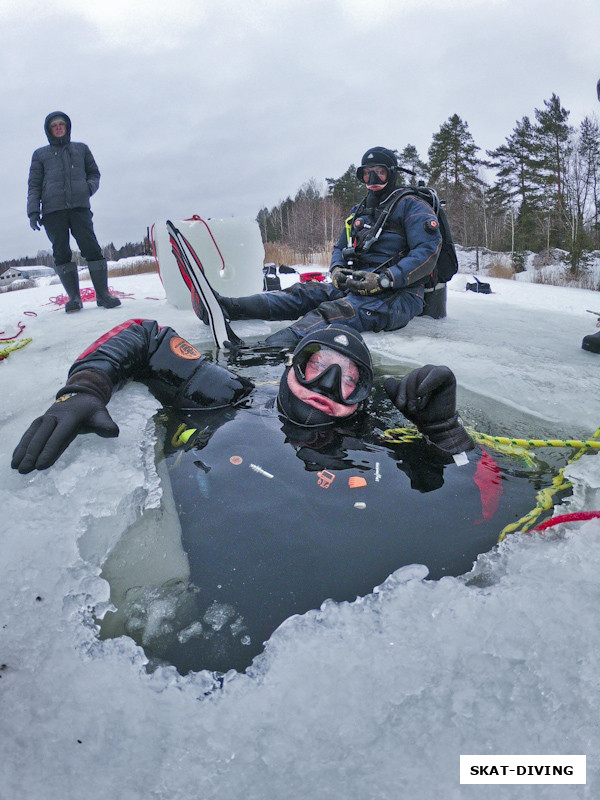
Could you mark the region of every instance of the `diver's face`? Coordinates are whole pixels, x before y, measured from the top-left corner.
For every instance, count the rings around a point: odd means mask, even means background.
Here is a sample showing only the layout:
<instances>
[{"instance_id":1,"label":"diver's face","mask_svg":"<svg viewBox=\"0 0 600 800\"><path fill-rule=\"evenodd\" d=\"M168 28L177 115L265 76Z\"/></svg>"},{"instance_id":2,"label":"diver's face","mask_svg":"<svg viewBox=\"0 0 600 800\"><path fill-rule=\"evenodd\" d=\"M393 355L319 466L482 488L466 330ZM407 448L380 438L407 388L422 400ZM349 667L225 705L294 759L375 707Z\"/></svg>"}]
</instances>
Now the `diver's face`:
<instances>
[{"instance_id":1,"label":"diver's face","mask_svg":"<svg viewBox=\"0 0 600 800\"><path fill-rule=\"evenodd\" d=\"M329 367L335 364L339 365L341 372L341 391L344 398L350 396L356 387L359 379L359 371L356 365L347 357L330 349L323 349L311 355L307 362L304 371L306 380L310 381L318 377ZM356 410L358 404L349 405L341 404L311 388L301 385L295 375L294 370L289 370L287 377L287 383L290 390L298 399L332 417L341 418L352 415Z\"/></svg>"},{"instance_id":2,"label":"diver's face","mask_svg":"<svg viewBox=\"0 0 600 800\"><path fill-rule=\"evenodd\" d=\"M369 167L363 167L362 172L362 178L369 191L377 192L385 188L389 178L388 170L383 166L376 165Z\"/></svg>"}]
</instances>

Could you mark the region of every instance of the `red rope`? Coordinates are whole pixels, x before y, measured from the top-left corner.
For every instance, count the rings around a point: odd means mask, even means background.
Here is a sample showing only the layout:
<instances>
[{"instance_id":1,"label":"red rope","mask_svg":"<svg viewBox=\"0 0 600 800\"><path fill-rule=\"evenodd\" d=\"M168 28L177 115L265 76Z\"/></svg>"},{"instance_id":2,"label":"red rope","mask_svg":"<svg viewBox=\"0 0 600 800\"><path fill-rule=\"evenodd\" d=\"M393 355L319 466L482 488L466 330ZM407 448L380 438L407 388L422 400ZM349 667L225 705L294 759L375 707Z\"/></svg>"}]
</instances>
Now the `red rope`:
<instances>
[{"instance_id":1,"label":"red rope","mask_svg":"<svg viewBox=\"0 0 600 800\"><path fill-rule=\"evenodd\" d=\"M7 341L11 341L19 337L23 331L25 329L26 325L20 321L17 324L19 329L17 333L11 336L4 338L0 338L0 342ZM5 333L5 331L0 331L1 335Z\"/></svg>"},{"instance_id":2,"label":"red rope","mask_svg":"<svg viewBox=\"0 0 600 800\"><path fill-rule=\"evenodd\" d=\"M222 272L226 269L225 261L217 243L207 222L202 218L198 215L194 215L186 221L198 221L203 223L206 228L213 243L217 251L222 263Z\"/></svg>"},{"instance_id":3,"label":"red rope","mask_svg":"<svg viewBox=\"0 0 600 800\"><path fill-rule=\"evenodd\" d=\"M80 295L82 302L96 302L96 294L94 289L90 287L80 289ZM64 306L71 299L66 295L62 294L55 297L49 297L49 304L53 304L59 307ZM112 295L122 298L134 299L134 295L130 293L126 293L116 290L112 287L108 287Z\"/></svg>"},{"instance_id":4,"label":"red rope","mask_svg":"<svg viewBox=\"0 0 600 800\"><path fill-rule=\"evenodd\" d=\"M540 532L562 523L577 521L584 521L596 518L600 518L600 511L583 511L581 512L575 512L556 516L542 523L533 529L535 531Z\"/></svg>"}]
</instances>

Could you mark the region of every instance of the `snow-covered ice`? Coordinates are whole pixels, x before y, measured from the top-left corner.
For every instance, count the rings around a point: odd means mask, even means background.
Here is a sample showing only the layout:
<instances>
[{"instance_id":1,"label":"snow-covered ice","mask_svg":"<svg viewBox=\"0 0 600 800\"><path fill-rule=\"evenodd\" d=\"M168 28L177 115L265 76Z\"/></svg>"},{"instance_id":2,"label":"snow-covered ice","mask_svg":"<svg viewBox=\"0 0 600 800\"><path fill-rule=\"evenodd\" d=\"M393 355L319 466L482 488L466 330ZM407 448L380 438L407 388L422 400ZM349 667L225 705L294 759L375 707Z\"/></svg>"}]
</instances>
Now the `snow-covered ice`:
<instances>
[{"instance_id":1,"label":"snow-covered ice","mask_svg":"<svg viewBox=\"0 0 600 800\"><path fill-rule=\"evenodd\" d=\"M47 302L61 287L47 285L0 295L0 327L8 337L22 321L33 341L0 364L0 509L0 799L5 800L164 800L341 800L453 798L594 798L600 795L600 630L598 618L600 559L600 519L560 527L545 535L516 535L479 561L472 576L427 582L419 565L398 570L377 592L355 603L325 604L322 609L288 620L274 635L248 675L231 675L222 690L210 693L210 680L202 673L180 677L172 667L146 673L144 652L126 637L99 641L93 615L108 607L109 586L99 573L106 558L144 509L159 509L162 485L154 461L154 428L150 418L159 406L143 386L133 384L116 394L109 407L122 432L116 441L80 436L51 470L23 477L9 468L11 452L29 423L49 406L73 359L95 338L127 318L155 318L202 347L210 344L208 332L189 312L169 307L157 274L112 278L109 285L132 296L111 312L87 303L83 312L68 316ZM530 414L559 436L590 437L600 425L599 355L581 350L582 336L594 332L595 319L585 309L600 310L599 293L489 278L495 294L479 295L463 291L469 276L458 274L449 285L447 319L416 318L404 331L365 336L380 361L449 364L462 387ZM587 786L479 786L476 790L459 785L459 754L586 754ZM574 497L561 511L600 509L600 458L586 455L567 469L574 486ZM248 321L234 326L243 337L263 336L276 326Z\"/></svg>"}]
</instances>

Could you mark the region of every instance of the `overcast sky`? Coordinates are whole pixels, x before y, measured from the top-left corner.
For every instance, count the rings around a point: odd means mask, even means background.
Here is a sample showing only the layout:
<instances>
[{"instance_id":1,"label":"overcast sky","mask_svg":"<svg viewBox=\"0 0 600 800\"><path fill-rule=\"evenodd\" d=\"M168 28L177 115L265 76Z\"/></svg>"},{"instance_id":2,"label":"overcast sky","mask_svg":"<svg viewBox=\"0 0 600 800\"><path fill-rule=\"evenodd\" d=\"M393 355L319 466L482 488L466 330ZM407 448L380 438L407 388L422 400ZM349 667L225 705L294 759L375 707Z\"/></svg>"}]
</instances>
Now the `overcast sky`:
<instances>
[{"instance_id":1,"label":"overcast sky","mask_svg":"<svg viewBox=\"0 0 600 800\"><path fill-rule=\"evenodd\" d=\"M27 177L33 150L47 143L42 122L49 111L62 110L72 118L72 140L88 143L102 172L100 189L91 202L99 243L140 241L154 220L191 217L255 216L261 207L272 207L312 178L338 177L374 144L401 149L410 142L425 160L433 133L455 112L467 123L477 145L484 150L501 145L517 123L556 92L576 127L585 116L600 113L595 87L600 74L600 2L596 0L431 0L169 0L35 0L0 0L1 60L4 109L7 114L2 161L0 261L50 248L44 233L31 232L25 212Z\"/></svg>"}]
</instances>

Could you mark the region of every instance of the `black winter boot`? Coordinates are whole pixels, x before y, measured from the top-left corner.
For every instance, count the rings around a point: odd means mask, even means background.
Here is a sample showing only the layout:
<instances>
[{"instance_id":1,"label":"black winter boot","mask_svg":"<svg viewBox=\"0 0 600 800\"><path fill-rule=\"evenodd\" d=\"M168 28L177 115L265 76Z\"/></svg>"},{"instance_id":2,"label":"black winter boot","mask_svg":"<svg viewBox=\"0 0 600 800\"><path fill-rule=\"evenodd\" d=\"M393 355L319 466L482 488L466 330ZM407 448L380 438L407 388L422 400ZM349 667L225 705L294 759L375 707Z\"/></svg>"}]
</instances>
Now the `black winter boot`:
<instances>
[{"instance_id":1,"label":"black winter boot","mask_svg":"<svg viewBox=\"0 0 600 800\"><path fill-rule=\"evenodd\" d=\"M260 294L239 298L222 296L217 291L213 289L215 295L224 314L228 321L234 320L251 319L271 319L268 303L264 297ZM194 312L203 323L209 325L209 314L195 291L192 295L192 304Z\"/></svg>"},{"instance_id":2,"label":"black winter boot","mask_svg":"<svg viewBox=\"0 0 600 800\"><path fill-rule=\"evenodd\" d=\"M80 294L78 272L76 264L73 261L65 264L55 266L55 270L69 298L65 306L65 312L69 313L81 310L83 306Z\"/></svg>"},{"instance_id":3,"label":"black winter boot","mask_svg":"<svg viewBox=\"0 0 600 800\"><path fill-rule=\"evenodd\" d=\"M246 296L248 297L231 298L219 296L219 302L225 314L230 320L251 319L271 319L270 309L266 297L261 294Z\"/></svg>"},{"instance_id":4,"label":"black winter boot","mask_svg":"<svg viewBox=\"0 0 600 800\"><path fill-rule=\"evenodd\" d=\"M105 259L88 262L88 267L93 285L95 290L97 303L98 307L113 308L121 305L121 301L109 293L107 283L107 263Z\"/></svg>"}]
</instances>

